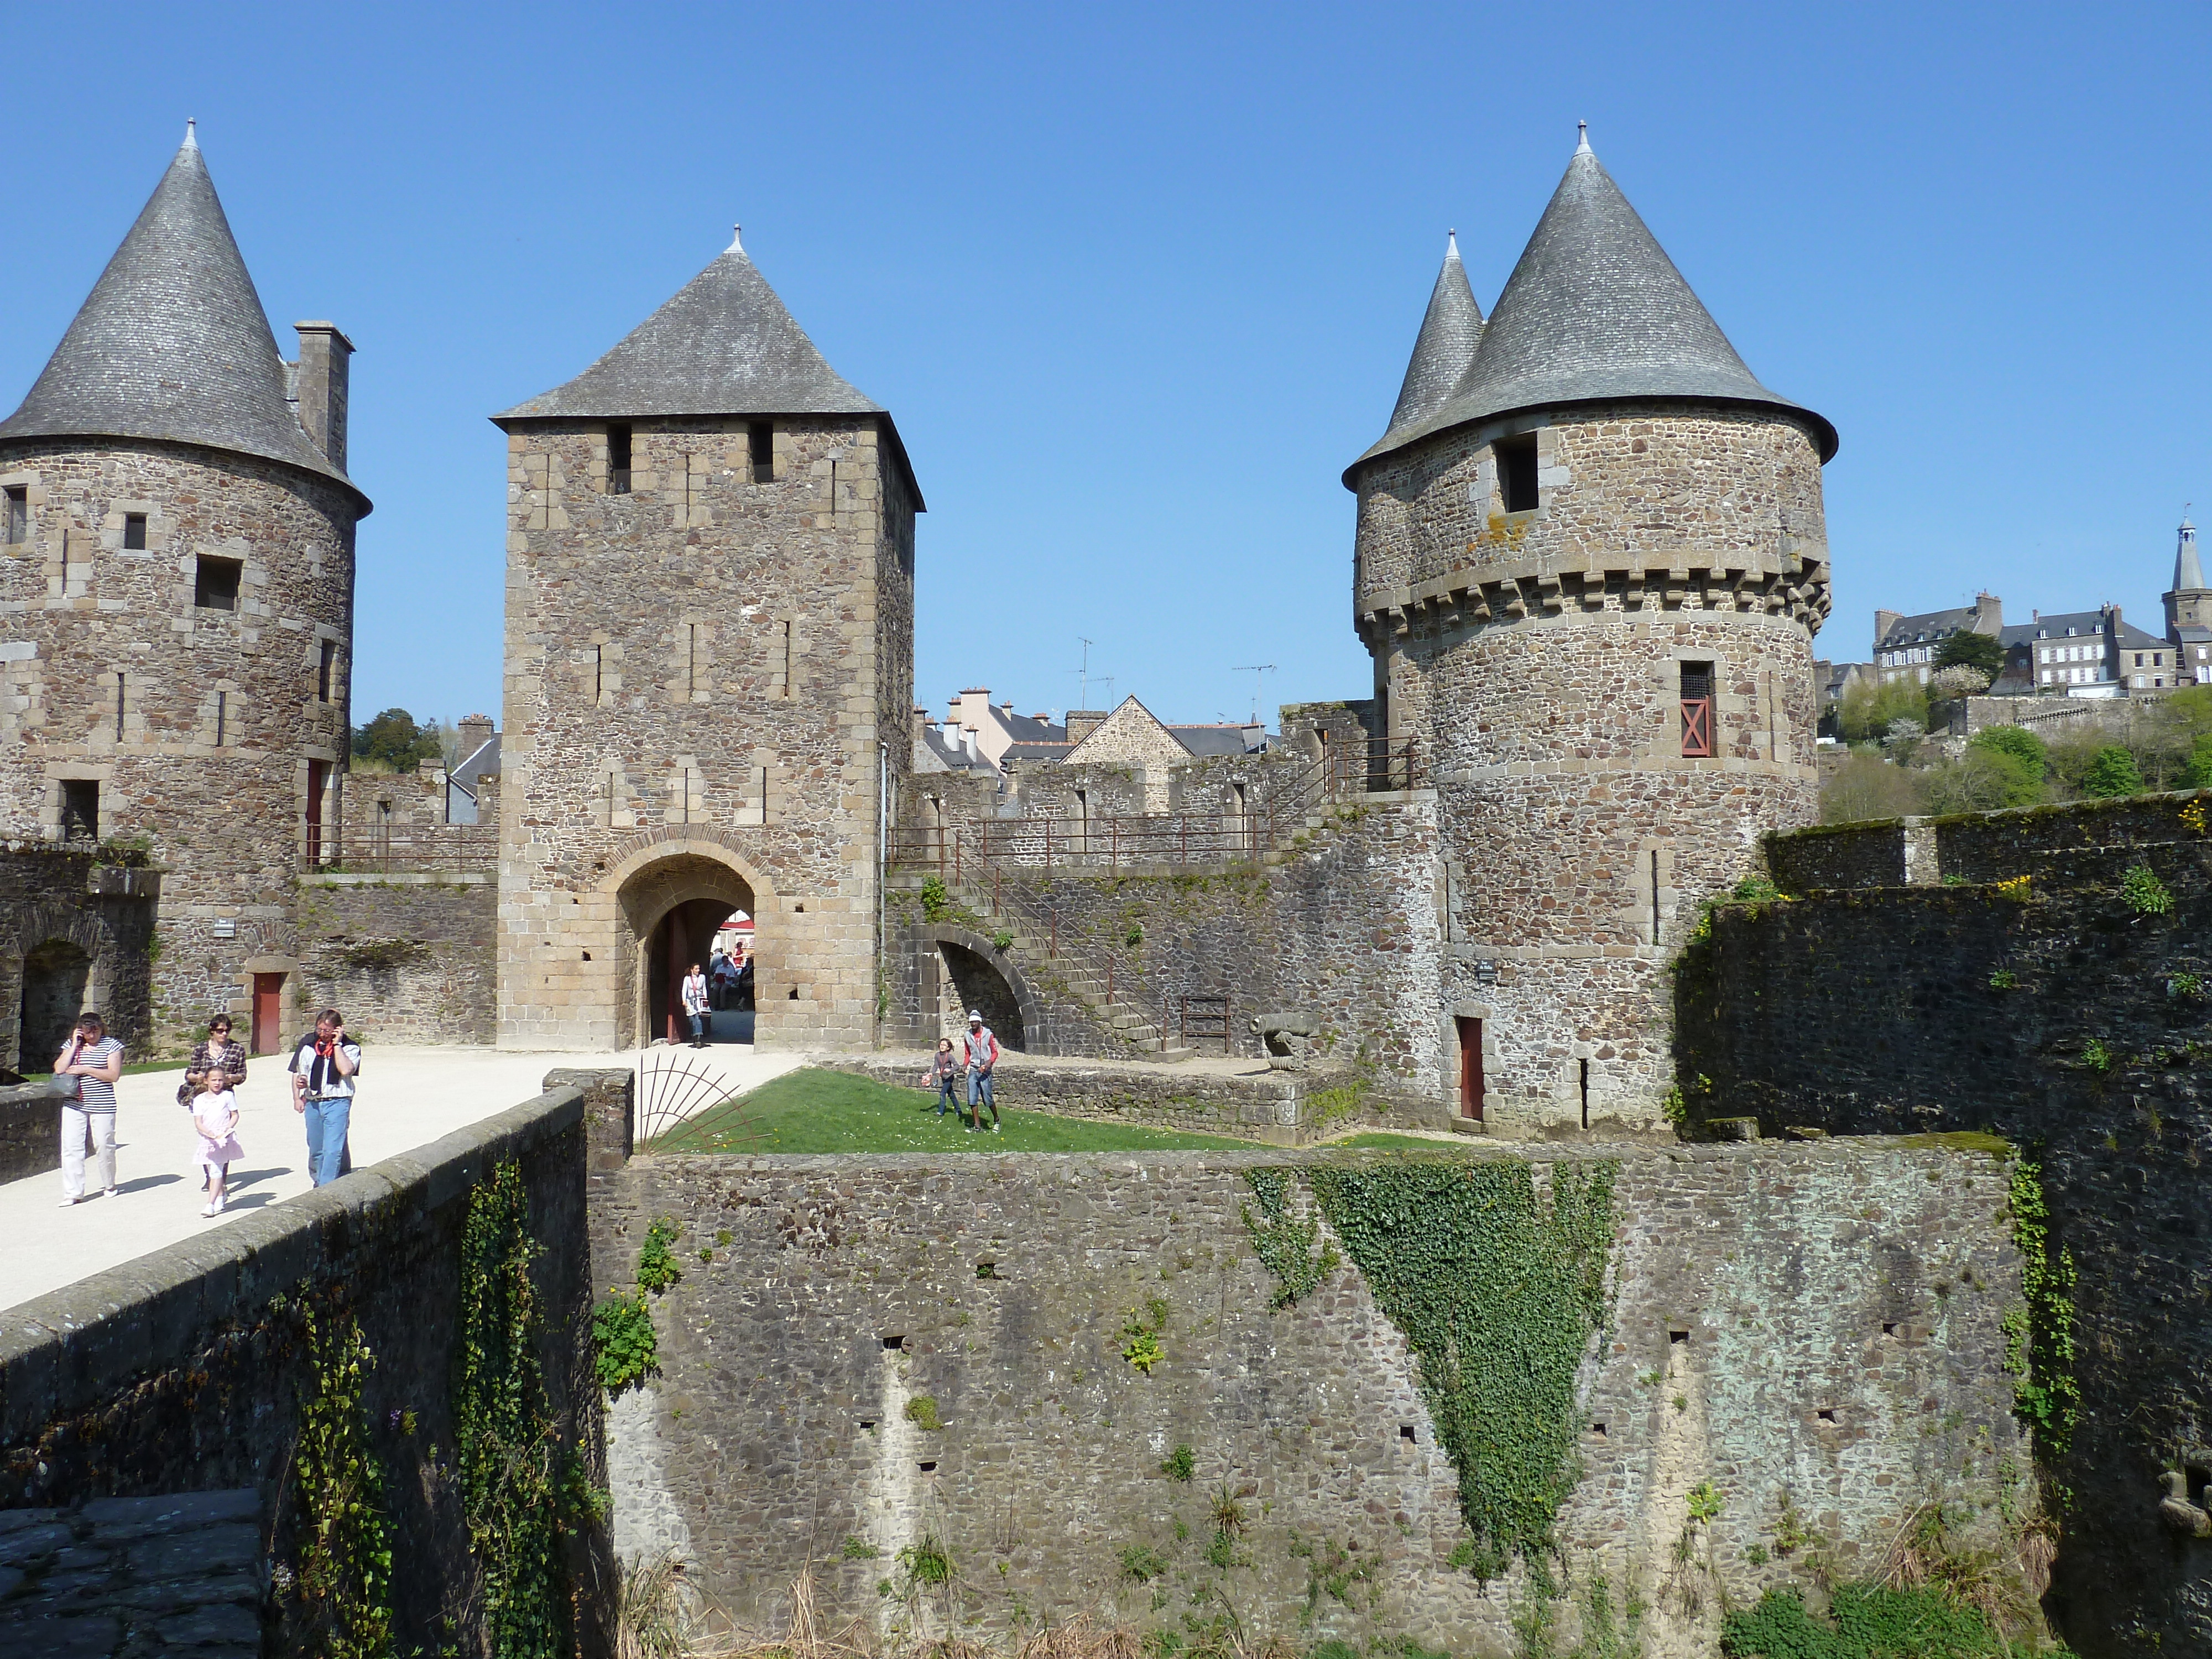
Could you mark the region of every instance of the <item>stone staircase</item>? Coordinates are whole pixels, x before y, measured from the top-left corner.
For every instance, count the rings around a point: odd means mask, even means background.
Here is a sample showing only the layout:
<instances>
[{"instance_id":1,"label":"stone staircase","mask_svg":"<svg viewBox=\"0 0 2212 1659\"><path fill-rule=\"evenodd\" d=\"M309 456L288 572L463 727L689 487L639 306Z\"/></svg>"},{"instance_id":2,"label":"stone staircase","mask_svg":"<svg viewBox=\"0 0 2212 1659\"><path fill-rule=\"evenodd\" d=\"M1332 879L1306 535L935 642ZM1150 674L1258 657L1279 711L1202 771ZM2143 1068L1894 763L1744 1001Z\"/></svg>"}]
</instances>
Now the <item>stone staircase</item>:
<instances>
[{"instance_id":1,"label":"stone staircase","mask_svg":"<svg viewBox=\"0 0 2212 1659\"><path fill-rule=\"evenodd\" d=\"M1171 1062L1190 1057L1197 1050L1173 1043L1158 1021L1110 982L1109 975L1070 952L1054 954L1049 923L1006 901L1002 887L996 907L989 884L927 866L893 867L887 884L890 892L920 896L925 879L939 875L951 903L983 921L979 932L1012 936L1004 953L1017 963L1030 982L1042 992L1064 991L1075 1012L1106 1040L1110 1049Z\"/></svg>"}]
</instances>

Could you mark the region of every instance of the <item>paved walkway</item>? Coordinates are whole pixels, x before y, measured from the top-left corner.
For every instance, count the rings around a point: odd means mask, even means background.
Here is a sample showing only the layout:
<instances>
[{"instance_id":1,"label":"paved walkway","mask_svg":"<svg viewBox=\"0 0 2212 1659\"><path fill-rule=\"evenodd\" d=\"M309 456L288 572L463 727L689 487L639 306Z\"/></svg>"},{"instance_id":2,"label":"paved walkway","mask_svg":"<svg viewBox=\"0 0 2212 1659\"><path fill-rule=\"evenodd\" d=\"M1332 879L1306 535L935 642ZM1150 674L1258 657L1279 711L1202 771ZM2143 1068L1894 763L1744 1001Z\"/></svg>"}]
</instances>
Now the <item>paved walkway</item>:
<instances>
[{"instance_id":1,"label":"paved walkway","mask_svg":"<svg viewBox=\"0 0 2212 1659\"><path fill-rule=\"evenodd\" d=\"M70 1209L60 1208L60 1174L55 1170L0 1186L0 1306L8 1308L308 1189L301 1120L291 1109L285 1056L253 1060L240 1098L240 1139L247 1156L230 1170L230 1206L224 1218L203 1219L191 1119L173 1098L183 1070L125 1077L118 1083L118 1197L91 1197ZM639 1054L373 1047L367 1051L349 1134L357 1169L415 1148L538 1095L546 1073L557 1067L635 1066ZM756 1054L750 1044L719 1043L698 1058L738 1089L749 1089L807 1062L803 1054ZM690 1050L650 1050L674 1060ZM97 1182L96 1165L88 1161L88 1180Z\"/></svg>"}]
</instances>

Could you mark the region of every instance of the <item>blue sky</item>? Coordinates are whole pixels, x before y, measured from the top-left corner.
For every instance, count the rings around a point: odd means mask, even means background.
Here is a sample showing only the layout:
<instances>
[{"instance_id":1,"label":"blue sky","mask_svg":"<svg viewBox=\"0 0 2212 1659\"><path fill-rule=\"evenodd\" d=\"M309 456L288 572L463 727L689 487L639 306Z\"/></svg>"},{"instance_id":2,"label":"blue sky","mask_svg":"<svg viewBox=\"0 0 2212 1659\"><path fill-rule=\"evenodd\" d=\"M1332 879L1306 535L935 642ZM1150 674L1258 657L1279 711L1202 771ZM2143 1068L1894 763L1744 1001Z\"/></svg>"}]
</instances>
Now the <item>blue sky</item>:
<instances>
[{"instance_id":1,"label":"blue sky","mask_svg":"<svg viewBox=\"0 0 2212 1659\"><path fill-rule=\"evenodd\" d=\"M498 711L504 453L485 415L572 376L712 259L742 219L747 248L836 368L896 416L931 507L920 528L919 694L932 705L979 684L1032 711L1073 704L1081 635L1096 672L1172 718L1242 717L1264 662L1267 701L1364 695L1370 673L1348 626L1352 503L1338 476L1386 421L1449 227L1489 308L1589 120L1595 148L1757 374L1836 422L1843 447L1826 475L1837 608L1820 653L1863 659L1874 608L1935 609L1991 587L2014 618L2113 600L2154 631L2184 501L2212 513L2207 424L2207 8L2189 7L22 7L10 15L11 227L0 246L0 406L20 399L195 117L216 181L287 354L295 318L332 318L356 340L351 470L378 505L361 532L356 717L398 703L427 717Z\"/></svg>"}]
</instances>

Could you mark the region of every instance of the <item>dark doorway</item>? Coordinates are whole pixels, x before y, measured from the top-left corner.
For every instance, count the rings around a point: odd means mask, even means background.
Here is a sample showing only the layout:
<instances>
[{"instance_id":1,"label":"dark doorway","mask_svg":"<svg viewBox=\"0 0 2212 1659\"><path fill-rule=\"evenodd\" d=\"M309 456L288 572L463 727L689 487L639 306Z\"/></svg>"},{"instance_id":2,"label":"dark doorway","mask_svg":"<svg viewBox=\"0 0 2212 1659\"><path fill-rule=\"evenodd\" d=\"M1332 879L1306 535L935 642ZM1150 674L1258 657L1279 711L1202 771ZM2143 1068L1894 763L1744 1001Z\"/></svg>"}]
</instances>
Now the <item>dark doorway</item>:
<instances>
[{"instance_id":1,"label":"dark doorway","mask_svg":"<svg viewBox=\"0 0 2212 1659\"><path fill-rule=\"evenodd\" d=\"M1478 1018L1457 1017L1456 1023L1460 1052L1459 1087L1460 1115L1465 1119L1478 1121L1483 1121L1485 1082L1482 1057L1482 1021Z\"/></svg>"},{"instance_id":2,"label":"dark doorway","mask_svg":"<svg viewBox=\"0 0 2212 1659\"><path fill-rule=\"evenodd\" d=\"M965 1015L971 1011L981 1012L1004 1049L1020 1052L1025 1049L1025 1034L1020 1007L1006 978L985 956L949 941L939 946L959 1007L956 1018L960 1029L965 1030Z\"/></svg>"},{"instance_id":3,"label":"dark doorway","mask_svg":"<svg viewBox=\"0 0 2212 1659\"><path fill-rule=\"evenodd\" d=\"M64 940L48 940L26 954L23 967L19 1069L27 1072L46 1072L69 1040L79 1015L83 1012L93 961L80 947Z\"/></svg>"},{"instance_id":4,"label":"dark doorway","mask_svg":"<svg viewBox=\"0 0 2212 1659\"><path fill-rule=\"evenodd\" d=\"M683 1008L682 985L690 966L696 961L704 971L708 965L717 931L731 915L734 907L726 899L689 900L672 908L653 928L646 953L643 1042L664 1040L674 1044L691 1042L690 1021ZM731 1010L708 1013L706 1034L708 1041L750 1042L755 1021L752 1012Z\"/></svg>"},{"instance_id":5,"label":"dark doorway","mask_svg":"<svg viewBox=\"0 0 2212 1659\"><path fill-rule=\"evenodd\" d=\"M250 1050L254 1056L276 1053L283 1045L282 1018L283 975L280 973L256 973L253 977Z\"/></svg>"},{"instance_id":6,"label":"dark doorway","mask_svg":"<svg viewBox=\"0 0 2212 1659\"><path fill-rule=\"evenodd\" d=\"M323 797L328 769L327 763L312 759L308 763L307 788L306 807L306 866L311 870L319 868L323 861Z\"/></svg>"}]
</instances>

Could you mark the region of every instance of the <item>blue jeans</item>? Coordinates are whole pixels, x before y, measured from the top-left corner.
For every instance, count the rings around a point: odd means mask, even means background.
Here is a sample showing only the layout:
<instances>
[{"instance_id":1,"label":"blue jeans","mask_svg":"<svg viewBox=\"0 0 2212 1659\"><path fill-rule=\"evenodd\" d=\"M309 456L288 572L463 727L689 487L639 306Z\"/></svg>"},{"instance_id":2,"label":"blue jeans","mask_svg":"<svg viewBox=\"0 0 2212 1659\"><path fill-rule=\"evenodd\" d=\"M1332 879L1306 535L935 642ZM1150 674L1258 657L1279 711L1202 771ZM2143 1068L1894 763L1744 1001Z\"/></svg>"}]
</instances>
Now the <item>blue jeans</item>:
<instances>
[{"instance_id":1,"label":"blue jeans","mask_svg":"<svg viewBox=\"0 0 2212 1659\"><path fill-rule=\"evenodd\" d=\"M706 1029L707 1017L704 1013L694 1012L689 1015L691 1026L693 1041L696 1042L702 1039Z\"/></svg>"},{"instance_id":2,"label":"blue jeans","mask_svg":"<svg viewBox=\"0 0 2212 1659\"><path fill-rule=\"evenodd\" d=\"M995 1122L998 1117L993 1087L993 1073L988 1070L977 1071L972 1070L968 1073L967 1098L969 1106L974 1109L979 1099L992 1110Z\"/></svg>"},{"instance_id":3,"label":"blue jeans","mask_svg":"<svg viewBox=\"0 0 2212 1659\"><path fill-rule=\"evenodd\" d=\"M319 1100L310 1098L305 1103L304 1115L310 1175L313 1184L318 1187L338 1178L346 1145L351 1102L349 1097Z\"/></svg>"},{"instance_id":4,"label":"blue jeans","mask_svg":"<svg viewBox=\"0 0 2212 1659\"><path fill-rule=\"evenodd\" d=\"M958 1078L957 1073L946 1073L940 1076L939 1082L937 1114L940 1119L950 1110L957 1115L960 1104L957 1092Z\"/></svg>"}]
</instances>

